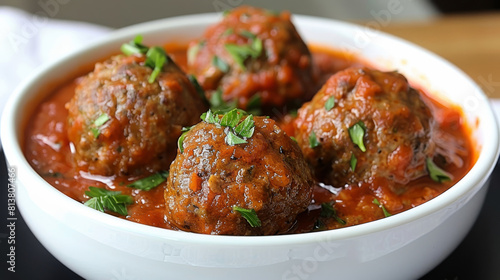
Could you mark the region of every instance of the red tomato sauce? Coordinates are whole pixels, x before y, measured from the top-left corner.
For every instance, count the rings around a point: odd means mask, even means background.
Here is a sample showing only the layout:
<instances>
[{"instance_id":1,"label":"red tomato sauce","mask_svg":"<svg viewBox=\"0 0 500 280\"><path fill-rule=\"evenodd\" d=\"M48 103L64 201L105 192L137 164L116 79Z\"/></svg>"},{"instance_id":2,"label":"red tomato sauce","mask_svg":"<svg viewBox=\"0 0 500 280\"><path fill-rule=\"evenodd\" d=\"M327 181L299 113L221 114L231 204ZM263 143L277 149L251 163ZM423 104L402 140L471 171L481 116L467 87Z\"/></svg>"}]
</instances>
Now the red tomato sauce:
<instances>
[{"instance_id":1,"label":"red tomato sauce","mask_svg":"<svg viewBox=\"0 0 500 280\"><path fill-rule=\"evenodd\" d=\"M462 119L462 112L457 108L444 105L422 92L423 98L432 111L438 123L447 136L438 141L446 141L448 145L463 147L462 152L457 159L456 165L446 171L453 175L453 180L442 183L434 182L427 176L411 181L404 192L398 193L389 190L383 179L376 179L371 182L339 189L320 184L315 187L312 203L308 211L299 215L297 225L290 231L295 233L312 231L314 227L320 229L331 229L363 223L386 217L381 206L374 204L376 198L391 215L402 212L430 200L447 190L465 175L475 162L476 156ZM72 157L72 148L67 136L67 111L65 104L73 97L77 79L70 81L56 89L42 102L38 105L25 130L24 152L31 165L47 182L69 197L83 203L90 198L84 193L91 186L104 188L121 192L134 198L134 203L127 207L128 215L125 219L156 227L169 228L164 217L165 206L164 199L164 184L149 191L142 191L126 186L141 178L120 176L104 177L87 174L76 169ZM351 66L360 66L364 64L347 54L324 48L312 46L311 48L315 61L323 76L322 82L333 73ZM319 226L315 225L320 214L321 203L334 201L338 217L345 221L345 225L332 219ZM166 48L173 60L186 72L186 46L175 44L166 44ZM290 136L294 135L292 124L294 113L282 112L274 116Z\"/></svg>"}]
</instances>

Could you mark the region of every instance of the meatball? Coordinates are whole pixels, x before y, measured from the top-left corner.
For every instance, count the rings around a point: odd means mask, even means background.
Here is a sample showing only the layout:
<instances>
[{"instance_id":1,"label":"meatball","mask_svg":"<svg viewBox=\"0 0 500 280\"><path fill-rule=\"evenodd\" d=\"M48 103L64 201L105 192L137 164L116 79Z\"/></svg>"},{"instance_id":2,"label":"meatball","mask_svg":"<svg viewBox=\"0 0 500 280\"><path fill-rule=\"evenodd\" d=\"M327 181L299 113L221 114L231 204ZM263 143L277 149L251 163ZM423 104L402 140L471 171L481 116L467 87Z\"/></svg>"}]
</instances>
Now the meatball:
<instances>
[{"instance_id":1,"label":"meatball","mask_svg":"<svg viewBox=\"0 0 500 280\"><path fill-rule=\"evenodd\" d=\"M199 117L206 109L205 105L188 78L170 58L152 84L148 80L153 70L145 65L145 55L124 56L118 55L96 65L94 71L79 80L74 96L66 106L68 110L68 137L74 148L74 158L78 169L94 174L107 176L114 175L139 175L168 168L176 153L176 142L183 126L189 126L199 121Z\"/></svg>"},{"instance_id":2,"label":"meatball","mask_svg":"<svg viewBox=\"0 0 500 280\"><path fill-rule=\"evenodd\" d=\"M258 99L264 108L272 108L276 106L294 105L310 99L316 90L315 86L316 76L313 66L311 54L292 23L288 12L277 13L254 7L242 6L227 13L220 22L208 28L201 40L191 43L188 53L188 66L190 70L196 77L209 96L216 90L221 90L223 99L227 101L235 102L240 108L247 109L249 104L253 100Z\"/></svg>"},{"instance_id":3,"label":"meatball","mask_svg":"<svg viewBox=\"0 0 500 280\"><path fill-rule=\"evenodd\" d=\"M353 67L340 72L332 76L310 102L306 103L300 108L295 122L296 138L307 160L312 166L318 180L339 187L368 181L377 176L401 186L414 179L426 174L425 159L434 155L435 146L431 140L434 124L434 120L429 109L416 90L410 87L405 77L395 72L384 72L363 68Z\"/></svg>"},{"instance_id":4,"label":"meatball","mask_svg":"<svg viewBox=\"0 0 500 280\"><path fill-rule=\"evenodd\" d=\"M240 235L267 235L284 233L291 229L298 214L306 210L311 201L313 184L311 172L297 144L278 127L273 119L262 117L254 117L253 135L246 139L246 143L230 145L227 139L231 133L231 128L203 121L195 126L183 136L184 140L180 145L183 149L172 163L165 192L166 212L166 219L169 224L182 230L207 234ZM260 226L251 225L238 209L254 212L260 222Z\"/></svg>"}]
</instances>

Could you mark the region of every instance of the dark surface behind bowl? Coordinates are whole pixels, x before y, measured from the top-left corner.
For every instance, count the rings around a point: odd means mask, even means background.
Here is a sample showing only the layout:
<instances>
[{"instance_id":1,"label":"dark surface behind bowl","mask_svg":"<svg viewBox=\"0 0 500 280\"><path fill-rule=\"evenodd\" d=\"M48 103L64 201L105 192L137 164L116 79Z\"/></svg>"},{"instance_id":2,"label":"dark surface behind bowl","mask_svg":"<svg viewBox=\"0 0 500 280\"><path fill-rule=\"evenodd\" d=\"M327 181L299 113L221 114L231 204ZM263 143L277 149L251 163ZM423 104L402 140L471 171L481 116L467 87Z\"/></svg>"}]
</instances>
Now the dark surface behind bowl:
<instances>
[{"instance_id":1,"label":"dark surface behind bowl","mask_svg":"<svg viewBox=\"0 0 500 280\"><path fill-rule=\"evenodd\" d=\"M421 279L426 280L440 279L445 280L474 279L500 279L500 237L500 224L497 219L500 215L500 164L497 164L492 177L490 186L485 203L473 228L455 251L445 260ZM0 230L0 279L8 280L13 279L81 279L52 256L38 241L31 232L23 220L18 209L16 209L15 234L15 272L10 272L8 262L11 244L7 244L10 231L7 227L9 223L8 218L8 174L3 151L0 151L0 185L1 189L0 198L0 219L1 223ZM121 279L123 275L115 275L115 279Z\"/></svg>"}]
</instances>

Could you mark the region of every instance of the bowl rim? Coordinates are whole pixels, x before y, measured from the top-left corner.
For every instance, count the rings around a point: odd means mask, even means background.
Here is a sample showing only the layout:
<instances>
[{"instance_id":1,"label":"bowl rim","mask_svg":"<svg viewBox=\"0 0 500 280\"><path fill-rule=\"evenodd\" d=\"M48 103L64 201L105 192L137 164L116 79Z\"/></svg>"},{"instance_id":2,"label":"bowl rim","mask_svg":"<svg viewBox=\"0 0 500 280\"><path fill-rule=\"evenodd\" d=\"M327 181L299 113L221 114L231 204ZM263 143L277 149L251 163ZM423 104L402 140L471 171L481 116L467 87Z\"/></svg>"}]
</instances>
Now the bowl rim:
<instances>
[{"instance_id":1,"label":"bowl rim","mask_svg":"<svg viewBox=\"0 0 500 280\"><path fill-rule=\"evenodd\" d=\"M20 133L17 128L21 123L16 117L21 112L27 93L34 96L41 95L33 92L37 85L50 71L54 71L58 66L98 50L105 46L119 41L126 42L138 34L143 34L146 39L148 34L173 28L191 26L198 26L214 22L220 17L220 13L207 13L173 17L138 24L113 31L107 36L91 44L87 47L69 54L41 67L19 85L7 103L1 121L1 138L6 158L20 168L27 171L30 180L40 181L40 188L44 188L55 199L71 203L75 206L71 211L87 217L97 223L101 223L121 231L138 235L194 244L199 244L223 246L276 246L293 244L297 245L326 240L330 241L351 239L356 237L386 230L406 224L448 207L470 192L476 192L484 185L495 166L500 151L498 125L487 97L477 84L460 70L450 63L434 54L414 44L377 30L377 35L404 43L409 47L432 56L440 62L446 64L453 70L458 71L473 86L474 92L480 102L490 109L481 113L481 122L485 122L492 130L489 137L485 139L476 162L467 174L456 184L439 196L423 204L393 216L371 222L339 229L316 232L270 236L228 236L210 235L171 230L145 225L122 219L91 209L65 195L53 187L37 174L27 161L22 151ZM293 14L292 19L296 25L307 24L327 24L350 29L362 28L362 26L337 20Z\"/></svg>"}]
</instances>

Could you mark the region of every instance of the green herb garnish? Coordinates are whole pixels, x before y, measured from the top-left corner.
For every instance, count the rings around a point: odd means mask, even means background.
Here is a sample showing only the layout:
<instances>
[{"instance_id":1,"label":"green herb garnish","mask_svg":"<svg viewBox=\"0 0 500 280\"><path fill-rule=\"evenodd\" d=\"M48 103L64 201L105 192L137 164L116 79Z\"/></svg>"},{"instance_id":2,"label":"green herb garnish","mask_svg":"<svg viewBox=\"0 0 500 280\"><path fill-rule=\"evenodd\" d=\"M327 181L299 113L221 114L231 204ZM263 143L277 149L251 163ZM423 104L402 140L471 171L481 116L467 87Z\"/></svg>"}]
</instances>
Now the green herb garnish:
<instances>
[{"instance_id":1,"label":"green herb garnish","mask_svg":"<svg viewBox=\"0 0 500 280\"><path fill-rule=\"evenodd\" d=\"M261 222L257 215L255 210L253 209L248 209L237 206L233 206L233 210L241 214L247 221L250 225L252 227L259 227L261 226Z\"/></svg>"},{"instance_id":2,"label":"green herb garnish","mask_svg":"<svg viewBox=\"0 0 500 280\"><path fill-rule=\"evenodd\" d=\"M189 65L193 64L200 49L204 46L206 42L204 41L200 41L200 42L191 47L187 50L187 61Z\"/></svg>"},{"instance_id":3,"label":"green herb garnish","mask_svg":"<svg viewBox=\"0 0 500 280\"><path fill-rule=\"evenodd\" d=\"M229 70L229 66L225 61L218 57L219 56L214 55L212 58L212 65L213 65L217 68L224 73L227 73Z\"/></svg>"},{"instance_id":4,"label":"green herb garnish","mask_svg":"<svg viewBox=\"0 0 500 280\"><path fill-rule=\"evenodd\" d=\"M94 122L94 125L98 127L102 126L105 123L110 119L109 115L105 113L101 114Z\"/></svg>"},{"instance_id":5,"label":"green herb garnish","mask_svg":"<svg viewBox=\"0 0 500 280\"><path fill-rule=\"evenodd\" d=\"M161 47L156 46L149 49L146 54L146 65L153 69L153 71L148 80L149 83L153 83L156 79L163 67L167 61L167 55L165 51L162 47Z\"/></svg>"},{"instance_id":6,"label":"green herb garnish","mask_svg":"<svg viewBox=\"0 0 500 280\"><path fill-rule=\"evenodd\" d=\"M185 137L187 133L193 126L189 127L183 127L181 131L183 132L179 138L178 137L178 142L177 142L180 153L182 154L184 150L183 144Z\"/></svg>"},{"instance_id":7,"label":"green herb garnish","mask_svg":"<svg viewBox=\"0 0 500 280\"><path fill-rule=\"evenodd\" d=\"M232 110L222 115L222 118L219 118L219 114L214 113L210 110L207 112L202 114L200 117L203 121L220 126L226 127L225 131L226 135L225 140L228 145L232 145L241 144L247 143L246 139L252 137L254 132L255 123L253 119L253 115L249 115L244 111L240 109L232 109ZM247 116L242 122L241 120L246 114Z\"/></svg>"},{"instance_id":8,"label":"green herb garnish","mask_svg":"<svg viewBox=\"0 0 500 280\"><path fill-rule=\"evenodd\" d=\"M189 80L193 85L196 91L200 97L206 105L209 105L209 102L207 98L206 97L204 89L201 86L196 78L193 74L192 74L187 75L187 76Z\"/></svg>"},{"instance_id":9,"label":"green herb garnish","mask_svg":"<svg viewBox=\"0 0 500 280\"><path fill-rule=\"evenodd\" d=\"M309 144L310 148L315 148L319 146L320 146L320 142L318 140L314 131L311 131L310 135L309 136Z\"/></svg>"},{"instance_id":10,"label":"green herb garnish","mask_svg":"<svg viewBox=\"0 0 500 280\"><path fill-rule=\"evenodd\" d=\"M452 177L452 175L444 170L440 168L433 162L432 158L426 158L426 167L432 180L433 180L437 182L442 183L446 181L451 181Z\"/></svg>"},{"instance_id":11,"label":"green herb garnish","mask_svg":"<svg viewBox=\"0 0 500 280\"><path fill-rule=\"evenodd\" d=\"M143 37L141 35L137 35L134 39L128 43L126 43L121 46L121 51L128 56L135 54L146 54L149 48L146 46L142 44Z\"/></svg>"},{"instance_id":12,"label":"green herb garnish","mask_svg":"<svg viewBox=\"0 0 500 280\"><path fill-rule=\"evenodd\" d=\"M249 138L253 136L255 125L255 123L253 119L253 115L249 115L240 123L235 128L235 132L239 135L246 138Z\"/></svg>"},{"instance_id":13,"label":"green herb garnish","mask_svg":"<svg viewBox=\"0 0 500 280\"><path fill-rule=\"evenodd\" d=\"M372 202L376 205L380 207L381 208L383 212L385 217L388 217L392 215L386 210L386 209L383 204L382 204L375 198Z\"/></svg>"},{"instance_id":14,"label":"green herb garnish","mask_svg":"<svg viewBox=\"0 0 500 280\"><path fill-rule=\"evenodd\" d=\"M148 191L156 187L157 187L167 179L169 173L166 171L162 171L145 178L143 178L132 183L127 185L127 187L130 187L146 191Z\"/></svg>"},{"instance_id":15,"label":"green herb garnish","mask_svg":"<svg viewBox=\"0 0 500 280\"><path fill-rule=\"evenodd\" d=\"M263 47L262 40L250 32L245 30L240 32L240 35L246 37L251 41L247 45L225 44L224 46L226 50L232 57L237 64L244 70L246 69L244 62L248 57L256 58L261 55Z\"/></svg>"},{"instance_id":16,"label":"green herb garnish","mask_svg":"<svg viewBox=\"0 0 500 280\"><path fill-rule=\"evenodd\" d=\"M126 206L134 202L132 197L128 195L122 195L120 191L111 191L101 188L94 187L90 186L88 191L85 191L85 194L91 198L83 204L85 205L102 212L106 210L117 213L121 215L127 216L128 214Z\"/></svg>"},{"instance_id":17,"label":"green herb garnish","mask_svg":"<svg viewBox=\"0 0 500 280\"><path fill-rule=\"evenodd\" d=\"M335 98L336 97L333 96L329 97L325 103L325 110L328 111L332 109L334 107L335 103Z\"/></svg>"},{"instance_id":18,"label":"green herb garnish","mask_svg":"<svg viewBox=\"0 0 500 280\"><path fill-rule=\"evenodd\" d=\"M335 208L334 208L332 203L322 203L321 206L321 211L320 216L326 218L333 218L338 222L343 225L347 224L346 223L346 221L342 220L337 214Z\"/></svg>"},{"instance_id":19,"label":"green herb garnish","mask_svg":"<svg viewBox=\"0 0 500 280\"><path fill-rule=\"evenodd\" d=\"M350 167L352 171L356 171L355 170L357 164L357 160L356 156L352 153L351 155L350 162Z\"/></svg>"},{"instance_id":20,"label":"green herb garnish","mask_svg":"<svg viewBox=\"0 0 500 280\"><path fill-rule=\"evenodd\" d=\"M163 67L168 61L168 57L165 51L162 47L156 46L149 48L142 43L143 36L137 35L132 42L123 44L121 47L122 52L127 55L140 54L146 54L146 60L145 64L153 70L148 80L149 83L153 83L161 71Z\"/></svg>"},{"instance_id":21,"label":"green herb garnish","mask_svg":"<svg viewBox=\"0 0 500 280\"><path fill-rule=\"evenodd\" d=\"M228 145L233 146L231 145L243 144L247 143L247 141L240 137L234 134L233 132L229 131L228 131L225 138L225 141Z\"/></svg>"},{"instance_id":22,"label":"green herb garnish","mask_svg":"<svg viewBox=\"0 0 500 280\"><path fill-rule=\"evenodd\" d=\"M241 110L235 109L232 110L224 114L220 121L220 125L222 126L234 128L239 122L243 116Z\"/></svg>"},{"instance_id":23,"label":"green herb garnish","mask_svg":"<svg viewBox=\"0 0 500 280\"><path fill-rule=\"evenodd\" d=\"M362 121L360 121L357 123L349 128L349 134L352 141L355 144L359 147L362 152L366 152L366 148L364 145L363 139L366 129L366 127Z\"/></svg>"},{"instance_id":24,"label":"green herb garnish","mask_svg":"<svg viewBox=\"0 0 500 280\"><path fill-rule=\"evenodd\" d=\"M104 113L102 113L93 123L95 127L93 127L90 129L93 134L95 138L98 138L100 134L100 130L99 128L108 121L110 120L110 118L108 114Z\"/></svg>"},{"instance_id":25,"label":"green herb garnish","mask_svg":"<svg viewBox=\"0 0 500 280\"><path fill-rule=\"evenodd\" d=\"M261 115L261 96L257 94L255 94L248 100L247 107L247 112L252 114L255 115Z\"/></svg>"},{"instance_id":26,"label":"green herb garnish","mask_svg":"<svg viewBox=\"0 0 500 280\"><path fill-rule=\"evenodd\" d=\"M222 97L223 93L221 89L219 89L214 92L213 93L209 100L210 105L210 109L214 112L221 113L227 112L237 107L237 103L236 100L234 100L230 102L225 102Z\"/></svg>"}]
</instances>

